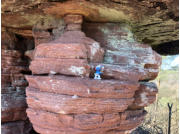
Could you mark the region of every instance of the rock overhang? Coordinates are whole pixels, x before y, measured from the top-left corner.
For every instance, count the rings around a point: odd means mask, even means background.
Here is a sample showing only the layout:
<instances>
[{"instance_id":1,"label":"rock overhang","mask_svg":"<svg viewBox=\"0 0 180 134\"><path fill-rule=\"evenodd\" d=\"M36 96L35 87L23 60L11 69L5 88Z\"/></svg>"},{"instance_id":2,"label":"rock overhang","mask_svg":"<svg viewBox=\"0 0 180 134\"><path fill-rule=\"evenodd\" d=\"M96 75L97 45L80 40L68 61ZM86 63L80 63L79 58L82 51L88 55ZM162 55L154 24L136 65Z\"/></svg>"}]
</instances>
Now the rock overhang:
<instances>
[{"instance_id":1,"label":"rock overhang","mask_svg":"<svg viewBox=\"0 0 180 134\"><path fill-rule=\"evenodd\" d=\"M2 2L2 26L7 28L11 30L16 33L24 35L32 36L31 33L32 27L38 22L44 23L44 28L48 29L56 26L58 20L62 19L63 16L67 14L79 14L83 15L85 20L90 22L109 23L124 23L129 24L134 35L139 42L146 43L153 46L155 50L160 51L154 47L163 43L172 42L178 40L178 6L178 1L169 1L161 2L157 0L152 2L153 1L132 1L128 0L122 1L107 1L101 0L97 1L93 0L88 1L84 0L78 0L70 1L72 0L62 1L51 1L42 0L38 1L34 1L22 2L17 1L13 2ZM170 48L172 46L169 44Z\"/></svg>"}]
</instances>

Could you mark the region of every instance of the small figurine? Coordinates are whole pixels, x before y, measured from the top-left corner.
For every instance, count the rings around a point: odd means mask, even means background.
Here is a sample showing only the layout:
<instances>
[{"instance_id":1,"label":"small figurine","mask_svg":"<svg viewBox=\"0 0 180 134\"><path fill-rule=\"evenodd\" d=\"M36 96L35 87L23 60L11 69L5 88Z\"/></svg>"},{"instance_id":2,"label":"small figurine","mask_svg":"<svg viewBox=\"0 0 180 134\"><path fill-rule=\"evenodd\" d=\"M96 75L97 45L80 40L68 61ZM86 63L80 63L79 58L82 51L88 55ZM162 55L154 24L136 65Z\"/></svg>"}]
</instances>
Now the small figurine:
<instances>
[{"instance_id":1,"label":"small figurine","mask_svg":"<svg viewBox=\"0 0 180 134\"><path fill-rule=\"evenodd\" d=\"M104 66L100 65L99 65L95 67L95 71L96 71L94 74L94 79L99 79L100 81L101 77L100 75L103 73L104 69Z\"/></svg>"}]
</instances>

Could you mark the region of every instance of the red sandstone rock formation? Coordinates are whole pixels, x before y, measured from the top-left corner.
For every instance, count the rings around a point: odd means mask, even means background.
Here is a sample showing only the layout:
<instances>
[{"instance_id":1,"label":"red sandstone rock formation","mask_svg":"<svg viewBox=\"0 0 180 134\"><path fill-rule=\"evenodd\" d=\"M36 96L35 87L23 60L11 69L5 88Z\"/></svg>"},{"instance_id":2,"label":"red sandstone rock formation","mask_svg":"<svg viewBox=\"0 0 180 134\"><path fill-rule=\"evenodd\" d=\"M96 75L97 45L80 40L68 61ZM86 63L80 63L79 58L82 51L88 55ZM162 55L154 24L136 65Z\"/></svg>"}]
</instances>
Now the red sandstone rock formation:
<instances>
[{"instance_id":1,"label":"red sandstone rock formation","mask_svg":"<svg viewBox=\"0 0 180 134\"><path fill-rule=\"evenodd\" d=\"M146 113L143 108L153 102L157 93L157 89L154 84L147 82L138 82L141 80L152 80L157 76L161 62L160 56L149 47L143 44L139 44L131 37L129 37L129 31L122 28L120 30L124 35L120 34L113 36L114 37L111 41L107 31L98 31L93 34L91 30L85 29L86 33L90 32L92 37L96 35L97 41L87 37L84 33L80 31L82 22L82 15L68 15L64 18L66 25L65 32L58 38L53 41L40 43L36 47L30 67L34 75L26 77L29 83L29 85L26 91L28 107L27 112L28 116L33 124L34 129L41 134L59 134L63 133L72 134L126 134L141 124ZM94 67L99 64L104 65L105 69L101 80L93 80ZM102 34L103 39L97 36L98 32ZM116 37L120 37L119 41L115 40Z\"/></svg>"},{"instance_id":2,"label":"red sandstone rock formation","mask_svg":"<svg viewBox=\"0 0 180 134\"><path fill-rule=\"evenodd\" d=\"M2 57L1 61L2 65L1 74L1 103L1 113L2 129L1 133L4 134L28 134L31 129L32 128L30 124L27 120L26 110L27 106L25 99L25 88L28 84L23 74L22 75L22 71L28 71L27 62L22 59L22 55L20 51L15 50L5 49L4 44L2 44L3 49L1 51Z\"/></svg>"}]
</instances>

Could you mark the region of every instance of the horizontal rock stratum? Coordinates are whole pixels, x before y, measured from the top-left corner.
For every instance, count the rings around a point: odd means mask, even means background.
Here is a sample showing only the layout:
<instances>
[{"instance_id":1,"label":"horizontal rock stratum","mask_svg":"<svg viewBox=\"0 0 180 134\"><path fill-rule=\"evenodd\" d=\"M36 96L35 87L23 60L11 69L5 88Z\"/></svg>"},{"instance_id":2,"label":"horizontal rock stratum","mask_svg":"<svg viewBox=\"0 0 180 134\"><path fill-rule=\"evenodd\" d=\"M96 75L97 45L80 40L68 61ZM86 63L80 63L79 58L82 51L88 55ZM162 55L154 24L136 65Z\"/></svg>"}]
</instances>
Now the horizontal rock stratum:
<instances>
[{"instance_id":1,"label":"horizontal rock stratum","mask_svg":"<svg viewBox=\"0 0 180 134\"><path fill-rule=\"evenodd\" d=\"M61 35L61 36L52 41L41 43L37 43L36 46L30 67L33 75L26 75L29 84L26 89L27 103L28 105L27 114L36 132L43 134L115 134L128 134L139 125L143 122L146 112L144 108L155 101L156 95L158 90L155 84L147 81L155 79L158 74L161 63L161 57L148 46L144 44L140 44L135 41L130 32L122 27L119 30L123 33L113 36L120 38L120 41L115 40L113 44L112 40L106 44L102 42L108 42L111 37L106 31L98 31L106 38L97 40L98 42L86 36L80 29L79 25L82 25L83 16L75 14L77 15L69 15L65 16L66 29ZM93 79L95 70L93 69L100 64L104 66L104 70L101 81ZM92 33L91 32L90 36L97 35ZM122 37L126 39L126 41L122 41ZM107 26L108 31L112 31ZM44 41L43 37L40 41Z\"/></svg>"}]
</instances>

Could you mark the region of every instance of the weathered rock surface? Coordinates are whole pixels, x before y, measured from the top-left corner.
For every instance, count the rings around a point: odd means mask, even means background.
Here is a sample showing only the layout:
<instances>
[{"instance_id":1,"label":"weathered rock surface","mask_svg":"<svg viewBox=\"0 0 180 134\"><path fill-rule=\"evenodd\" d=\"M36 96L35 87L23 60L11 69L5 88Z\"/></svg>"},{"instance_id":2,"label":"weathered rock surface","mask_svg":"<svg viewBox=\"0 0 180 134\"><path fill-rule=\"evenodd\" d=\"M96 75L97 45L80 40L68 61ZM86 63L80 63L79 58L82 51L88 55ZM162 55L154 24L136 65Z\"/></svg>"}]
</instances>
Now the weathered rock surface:
<instances>
[{"instance_id":1,"label":"weathered rock surface","mask_svg":"<svg viewBox=\"0 0 180 134\"><path fill-rule=\"evenodd\" d=\"M14 121L19 120L24 120L26 119L26 115L25 111L26 107L25 98L25 92L23 91L27 85L27 82L24 77L21 73L21 71L27 70L26 66L24 66L22 65L26 62L22 61L20 52L19 52L15 50L4 50L4 49L0 52L2 52L2 73L1 78L2 85L1 83L2 89L2 113L2 122ZM16 69L17 67L17 70L13 70Z\"/></svg>"},{"instance_id":2,"label":"weathered rock surface","mask_svg":"<svg viewBox=\"0 0 180 134\"><path fill-rule=\"evenodd\" d=\"M76 95L80 97L100 98L132 98L134 95L134 91L136 91L138 89L139 85L137 82L125 81L106 80L98 81L93 79L85 78L84 79L78 78L74 79L73 77L57 76L35 76L37 77L31 76L26 76L26 80L27 79L29 83L29 87L27 90L30 88L33 88L38 89L43 92L47 92L60 94L69 95L71 96Z\"/></svg>"},{"instance_id":3,"label":"weathered rock surface","mask_svg":"<svg viewBox=\"0 0 180 134\"><path fill-rule=\"evenodd\" d=\"M9 57L13 57L18 58L22 56L23 55L19 52L15 50L11 51L13 50L7 50L5 49L1 51L1 55L5 56L1 58Z\"/></svg>"},{"instance_id":4,"label":"weathered rock surface","mask_svg":"<svg viewBox=\"0 0 180 134\"><path fill-rule=\"evenodd\" d=\"M32 127L30 123L27 121L16 121L14 122L2 123L1 126L1 134L29 134L30 131Z\"/></svg>"},{"instance_id":5,"label":"weathered rock surface","mask_svg":"<svg viewBox=\"0 0 180 134\"><path fill-rule=\"evenodd\" d=\"M86 36L76 25L82 25L82 16L78 15L68 15L64 18L66 25L64 33L53 41L38 44L34 52L34 57L30 65L30 68L35 75L29 76L25 76L29 83L29 85L26 91L28 107L27 112L28 116L33 124L34 129L38 132L44 134L57 134L61 133L76 134L94 134L98 133L103 134L124 134L128 133L142 123L146 112L142 109L146 106L153 102L158 89L154 84L146 82L138 82L144 80L148 81L154 79L158 74L162 58L147 45L137 43L132 36L132 33L127 29L119 28L115 29L121 34L109 35L107 30L111 31L112 27L107 26L106 25L102 32L96 25L94 29L98 32L91 33L93 32L89 29L85 29L86 33L90 32L94 38L95 35L98 40L98 42ZM104 70L102 76L102 80L93 80L95 66L100 64L104 66ZM68 30L68 26L72 27ZM115 43L111 43L113 39Z\"/></svg>"},{"instance_id":6,"label":"weathered rock surface","mask_svg":"<svg viewBox=\"0 0 180 134\"><path fill-rule=\"evenodd\" d=\"M156 99L156 95L158 91L156 84L155 84L151 82L141 82L139 88L140 89L135 92L135 96L134 96L135 98L134 103L130 106L128 107L131 109L140 109L149 105L153 103Z\"/></svg>"},{"instance_id":7,"label":"weathered rock surface","mask_svg":"<svg viewBox=\"0 0 180 134\"><path fill-rule=\"evenodd\" d=\"M161 56L152 50L152 48L147 45L138 43L134 38L129 26L124 24L118 24L108 23L104 24L100 23L85 23L84 25L84 29L83 29L87 36L92 38L99 42L104 49L106 50L103 62L107 64L108 65L103 65L108 67L108 73L106 73L107 71L105 67L105 71L104 75L109 75L113 77L118 77L118 72L120 72L121 68L125 68L131 72L137 73L136 76L134 77L138 77L140 81L141 80L152 80L156 78L158 74L159 70L159 66L161 65ZM137 76L138 73L139 76Z\"/></svg>"},{"instance_id":8,"label":"weathered rock surface","mask_svg":"<svg viewBox=\"0 0 180 134\"><path fill-rule=\"evenodd\" d=\"M33 31L33 35L35 40L35 46L38 46L39 44L48 42L52 40L53 40L53 38L48 31Z\"/></svg>"},{"instance_id":9,"label":"weathered rock surface","mask_svg":"<svg viewBox=\"0 0 180 134\"><path fill-rule=\"evenodd\" d=\"M85 45L83 44L69 44L53 43L55 44L51 43L47 43L45 44L41 44L36 47L36 51L34 57L37 58L50 58L71 59L87 59L87 50Z\"/></svg>"},{"instance_id":10,"label":"weathered rock surface","mask_svg":"<svg viewBox=\"0 0 180 134\"><path fill-rule=\"evenodd\" d=\"M88 77L89 76L90 68L88 64L87 60L83 59L64 59L46 58L36 58L35 60L31 62L30 69L31 69L33 74L62 74L69 75L80 76L84 76Z\"/></svg>"},{"instance_id":11,"label":"weathered rock surface","mask_svg":"<svg viewBox=\"0 0 180 134\"><path fill-rule=\"evenodd\" d=\"M34 59L31 63L30 68L31 69L33 74L47 74L52 72L61 74L70 75L80 76L84 76L88 77L90 72L90 67L88 63L88 61L93 62L103 62L104 50L100 47L99 43L90 38L86 37L84 33L80 31L67 31L59 38L49 43L46 43L38 45L34 53Z\"/></svg>"},{"instance_id":12,"label":"weathered rock surface","mask_svg":"<svg viewBox=\"0 0 180 134\"><path fill-rule=\"evenodd\" d=\"M90 62L102 62L104 55L104 49L100 47L101 45L96 41L90 38L86 37L84 33L80 31L67 31L54 41L55 43L59 42L64 43L76 43L85 44L85 45L87 49L87 55Z\"/></svg>"},{"instance_id":13,"label":"weathered rock surface","mask_svg":"<svg viewBox=\"0 0 180 134\"><path fill-rule=\"evenodd\" d=\"M83 22L83 16L82 15L74 14L67 14L66 16L65 14L64 20L67 25L72 24L82 24Z\"/></svg>"},{"instance_id":14,"label":"weathered rock surface","mask_svg":"<svg viewBox=\"0 0 180 134\"><path fill-rule=\"evenodd\" d=\"M36 91L38 90L28 88L28 90L26 90L27 100L28 106L32 108L39 109L56 113L65 114L73 114L92 113L98 113L100 114L105 113L122 112L132 103L134 99L130 98L124 99L117 99L91 98L87 98L79 97L76 95L73 96L56 94L43 92ZM48 101L45 100L48 98Z\"/></svg>"},{"instance_id":15,"label":"weathered rock surface","mask_svg":"<svg viewBox=\"0 0 180 134\"><path fill-rule=\"evenodd\" d=\"M27 112L31 119L36 129L41 132L44 129L50 132L56 132L54 133L63 132L74 133L72 132L79 134L84 133L88 134L90 133L94 133L98 132L103 134L107 133L107 134L111 132L112 130L119 131L125 131L130 130L133 128L142 121L146 112L142 110L136 110L126 111L122 113L104 114L89 114L69 115L59 114L38 110L34 110L30 108L28 108Z\"/></svg>"},{"instance_id":16,"label":"weathered rock surface","mask_svg":"<svg viewBox=\"0 0 180 134\"><path fill-rule=\"evenodd\" d=\"M28 134L29 132L32 128L30 124L27 120L26 109L27 107L25 95L25 88L28 84L22 72L28 70L27 63L27 62L22 59L22 54L21 52L16 50L12 50L2 49L1 51L2 56L1 81L1 113L2 129L1 133L4 134Z\"/></svg>"},{"instance_id":17,"label":"weathered rock surface","mask_svg":"<svg viewBox=\"0 0 180 134\"><path fill-rule=\"evenodd\" d=\"M159 44L178 40L178 20L179 14L178 0L167 0L163 1L157 0L144 0L140 1L136 0L102 0L67 0L63 1L47 0L40 0L36 1L28 0L22 0L10 1L2 0L2 26L10 29L10 30L23 35L32 35L31 29L37 22L41 22L42 26L46 28L46 29L57 28L58 24L53 21L62 18L67 14L74 14L83 15L85 20L92 22L105 22L120 23L124 22L130 25L134 34L138 40L151 45L159 45ZM76 22L74 18L73 17L73 21Z\"/></svg>"},{"instance_id":18,"label":"weathered rock surface","mask_svg":"<svg viewBox=\"0 0 180 134\"><path fill-rule=\"evenodd\" d=\"M26 110L27 106L25 101L25 97L24 92L17 92L13 93L7 94L2 94L1 100L2 100L1 108L1 112L2 116L1 117L1 121L4 122L20 120L26 120L27 118L25 110Z\"/></svg>"}]
</instances>

